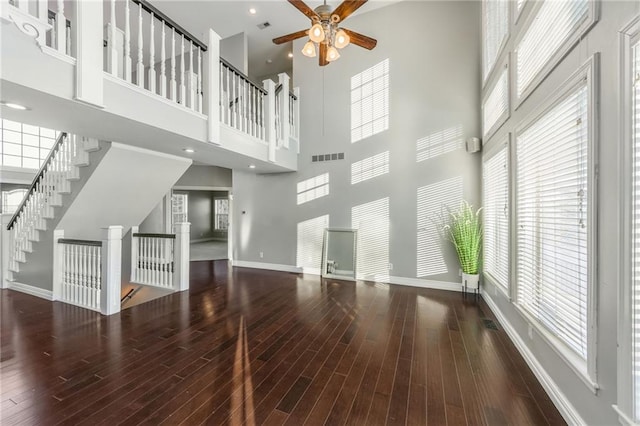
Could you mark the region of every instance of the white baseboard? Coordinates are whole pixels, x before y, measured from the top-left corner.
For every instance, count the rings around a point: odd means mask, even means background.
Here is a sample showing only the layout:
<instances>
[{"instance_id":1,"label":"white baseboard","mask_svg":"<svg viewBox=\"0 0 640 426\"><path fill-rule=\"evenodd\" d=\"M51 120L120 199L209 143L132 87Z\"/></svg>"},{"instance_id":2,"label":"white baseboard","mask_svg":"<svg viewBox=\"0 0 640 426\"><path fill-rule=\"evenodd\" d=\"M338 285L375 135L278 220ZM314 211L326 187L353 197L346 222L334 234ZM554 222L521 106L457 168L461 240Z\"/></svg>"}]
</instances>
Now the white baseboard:
<instances>
[{"instance_id":1,"label":"white baseboard","mask_svg":"<svg viewBox=\"0 0 640 426\"><path fill-rule=\"evenodd\" d=\"M270 270L286 272L299 273L303 273L302 268L289 265L268 263L244 261L237 260L233 261L233 267L244 267L249 268Z\"/></svg>"},{"instance_id":2,"label":"white baseboard","mask_svg":"<svg viewBox=\"0 0 640 426\"><path fill-rule=\"evenodd\" d=\"M498 320L498 321L518 350L557 408L567 423L571 425L583 425L588 424L583 419L552 378L540 363L516 331L507 320L487 292L483 292L483 298L489 307Z\"/></svg>"},{"instance_id":3,"label":"white baseboard","mask_svg":"<svg viewBox=\"0 0 640 426\"><path fill-rule=\"evenodd\" d=\"M54 300L52 291L43 289L36 287L24 284L13 281L14 282L9 282L9 289L13 290L27 294L37 297L52 301Z\"/></svg>"},{"instance_id":4,"label":"white baseboard","mask_svg":"<svg viewBox=\"0 0 640 426\"><path fill-rule=\"evenodd\" d=\"M399 277L395 276L390 276L388 280L391 284L410 286L424 288L453 291L460 292L461 290L461 283L448 282L442 281L428 280L416 278Z\"/></svg>"}]
</instances>

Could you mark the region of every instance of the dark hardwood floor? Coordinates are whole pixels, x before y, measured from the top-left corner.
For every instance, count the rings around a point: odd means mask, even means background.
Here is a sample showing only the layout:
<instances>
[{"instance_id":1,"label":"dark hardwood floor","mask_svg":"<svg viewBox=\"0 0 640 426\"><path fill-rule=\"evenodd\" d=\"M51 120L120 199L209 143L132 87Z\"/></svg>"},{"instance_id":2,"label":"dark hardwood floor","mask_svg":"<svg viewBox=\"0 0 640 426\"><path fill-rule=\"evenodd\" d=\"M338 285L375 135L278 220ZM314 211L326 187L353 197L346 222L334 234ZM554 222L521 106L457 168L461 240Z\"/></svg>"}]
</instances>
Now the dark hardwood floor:
<instances>
[{"instance_id":1,"label":"dark hardwood floor","mask_svg":"<svg viewBox=\"0 0 640 426\"><path fill-rule=\"evenodd\" d=\"M53 303L13 291L1 290L0 424L66 424L107 425L126 424L223 424L352 425L565 424L562 418L505 333L485 321L495 319L484 301L464 300L459 293L361 282L322 281L315 277L248 269L227 270L226 261L204 261L191 264L191 289L127 309L109 317L61 303Z\"/></svg>"}]
</instances>

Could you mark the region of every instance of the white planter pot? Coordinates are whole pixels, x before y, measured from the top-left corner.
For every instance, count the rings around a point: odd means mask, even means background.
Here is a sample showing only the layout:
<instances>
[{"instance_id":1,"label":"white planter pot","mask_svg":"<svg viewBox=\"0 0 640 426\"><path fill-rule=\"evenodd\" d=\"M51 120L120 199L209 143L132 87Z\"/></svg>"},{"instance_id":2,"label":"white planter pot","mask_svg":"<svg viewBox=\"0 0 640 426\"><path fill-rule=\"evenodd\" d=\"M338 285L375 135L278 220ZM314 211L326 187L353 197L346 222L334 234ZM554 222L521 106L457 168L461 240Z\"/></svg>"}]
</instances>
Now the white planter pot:
<instances>
[{"instance_id":1,"label":"white planter pot","mask_svg":"<svg viewBox=\"0 0 640 426\"><path fill-rule=\"evenodd\" d=\"M480 277L479 274L470 274L462 273L462 286L465 291L472 290L478 290L479 288Z\"/></svg>"}]
</instances>

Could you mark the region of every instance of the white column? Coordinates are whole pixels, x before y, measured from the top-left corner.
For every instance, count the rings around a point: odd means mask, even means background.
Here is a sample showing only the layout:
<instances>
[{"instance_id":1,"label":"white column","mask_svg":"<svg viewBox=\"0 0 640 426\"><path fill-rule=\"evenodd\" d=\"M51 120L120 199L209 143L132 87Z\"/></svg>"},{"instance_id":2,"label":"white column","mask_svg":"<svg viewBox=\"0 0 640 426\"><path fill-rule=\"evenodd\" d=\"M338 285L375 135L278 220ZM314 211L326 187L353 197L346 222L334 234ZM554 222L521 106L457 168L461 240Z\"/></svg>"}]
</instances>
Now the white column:
<instances>
[{"instance_id":1,"label":"white column","mask_svg":"<svg viewBox=\"0 0 640 426\"><path fill-rule=\"evenodd\" d=\"M48 24L48 1L46 0L38 0L38 16L39 20L43 22Z\"/></svg>"},{"instance_id":2,"label":"white column","mask_svg":"<svg viewBox=\"0 0 640 426\"><path fill-rule=\"evenodd\" d=\"M297 100L294 105L294 125L295 133L293 136L297 142L297 153L300 154L300 88L296 86L293 90Z\"/></svg>"},{"instance_id":3,"label":"white column","mask_svg":"<svg viewBox=\"0 0 640 426\"><path fill-rule=\"evenodd\" d=\"M57 0L56 28L56 34L57 38L56 43L57 50L63 54L66 54L66 17L64 13L64 0ZM103 27L101 23L100 28Z\"/></svg>"},{"instance_id":4,"label":"white column","mask_svg":"<svg viewBox=\"0 0 640 426\"><path fill-rule=\"evenodd\" d=\"M110 315L120 311L121 277L121 265L123 226L110 226L106 228L102 228L102 278L100 298L100 310L103 315Z\"/></svg>"},{"instance_id":5,"label":"white column","mask_svg":"<svg viewBox=\"0 0 640 426\"><path fill-rule=\"evenodd\" d=\"M139 238L133 236L140 231L138 226L132 226L130 233L131 233L131 251L130 255L131 265L130 270L131 268L130 281L133 282L137 282L138 276L138 260L139 242Z\"/></svg>"},{"instance_id":6,"label":"white column","mask_svg":"<svg viewBox=\"0 0 640 426\"><path fill-rule=\"evenodd\" d=\"M1 223L2 229L0 230L2 238L0 242L1 261L0 270L0 288L8 288L8 280L12 277L12 273L9 270L9 262L12 245L12 232L6 229L12 217L12 214L1 214Z\"/></svg>"},{"instance_id":7,"label":"white column","mask_svg":"<svg viewBox=\"0 0 640 426\"><path fill-rule=\"evenodd\" d=\"M208 119L208 142L217 144L221 144L220 137L220 100L221 96L220 85L220 36L210 28L209 33L205 64L206 70L205 90Z\"/></svg>"},{"instance_id":8,"label":"white column","mask_svg":"<svg viewBox=\"0 0 640 426\"><path fill-rule=\"evenodd\" d=\"M276 162L276 146L277 142L276 137L276 120L275 83L272 79L263 80L263 87L267 92L267 96L265 96L264 104L264 124L266 136L266 140L268 143L268 161L272 162Z\"/></svg>"},{"instance_id":9,"label":"white column","mask_svg":"<svg viewBox=\"0 0 640 426\"><path fill-rule=\"evenodd\" d=\"M64 247L58 243L58 240L64 238L64 230L55 229L53 233L53 273L52 282L53 300L62 300L62 284L64 267L63 266L64 258L63 253Z\"/></svg>"},{"instance_id":10,"label":"white column","mask_svg":"<svg viewBox=\"0 0 640 426\"><path fill-rule=\"evenodd\" d=\"M289 137L290 137L289 114L289 87L290 77L285 73L280 73L278 76L279 82L282 86L280 108L280 121L281 131L283 146L288 149L290 144Z\"/></svg>"},{"instance_id":11,"label":"white column","mask_svg":"<svg viewBox=\"0 0 640 426\"><path fill-rule=\"evenodd\" d=\"M103 108L103 46L103 6L101 2L91 1L79 1L75 4L76 18L74 28L75 32L77 65L75 69L75 82L76 88L75 99L82 102Z\"/></svg>"},{"instance_id":12,"label":"white column","mask_svg":"<svg viewBox=\"0 0 640 426\"><path fill-rule=\"evenodd\" d=\"M182 223L174 224L174 233L176 236L174 246L174 286L175 290L180 291L187 290L189 286L190 238L190 223Z\"/></svg>"}]
</instances>

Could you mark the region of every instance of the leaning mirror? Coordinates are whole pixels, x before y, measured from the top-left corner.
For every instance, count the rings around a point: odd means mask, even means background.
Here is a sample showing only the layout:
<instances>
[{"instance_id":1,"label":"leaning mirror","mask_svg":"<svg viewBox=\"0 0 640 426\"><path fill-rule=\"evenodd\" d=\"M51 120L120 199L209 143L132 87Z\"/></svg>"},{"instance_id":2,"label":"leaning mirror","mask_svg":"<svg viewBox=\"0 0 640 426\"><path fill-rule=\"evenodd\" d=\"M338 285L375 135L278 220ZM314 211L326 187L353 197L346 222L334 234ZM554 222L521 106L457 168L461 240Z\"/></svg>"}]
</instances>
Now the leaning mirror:
<instances>
[{"instance_id":1,"label":"leaning mirror","mask_svg":"<svg viewBox=\"0 0 640 426\"><path fill-rule=\"evenodd\" d=\"M357 253L357 230L351 229L327 228L324 234L322 264L321 269L323 277L355 281L356 277Z\"/></svg>"}]
</instances>

